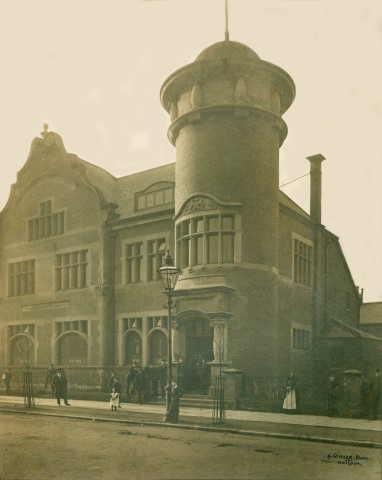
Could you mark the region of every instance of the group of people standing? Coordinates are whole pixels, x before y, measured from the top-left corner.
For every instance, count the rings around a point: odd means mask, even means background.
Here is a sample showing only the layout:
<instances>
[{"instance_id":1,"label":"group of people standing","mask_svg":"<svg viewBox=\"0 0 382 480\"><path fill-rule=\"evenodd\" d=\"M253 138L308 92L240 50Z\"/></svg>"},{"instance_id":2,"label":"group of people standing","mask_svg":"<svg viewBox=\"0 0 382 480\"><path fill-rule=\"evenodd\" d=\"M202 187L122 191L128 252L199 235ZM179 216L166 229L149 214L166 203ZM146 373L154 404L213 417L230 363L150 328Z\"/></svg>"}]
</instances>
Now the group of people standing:
<instances>
[{"instance_id":1,"label":"group of people standing","mask_svg":"<svg viewBox=\"0 0 382 480\"><path fill-rule=\"evenodd\" d=\"M141 404L150 399L155 399L159 397L164 398L167 381L167 365L163 359L161 365L157 367L151 364L146 367L142 367L137 360L130 366L126 378L126 386L125 390L127 401L131 401L136 396L139 404ZM113 371L110 376L108 382L108 388L110 393L114 392L115 393L113 405L120 408L121 407L122 385L116 376L115 372ZM116 397L118 397L118 405L116 405Z\"/></svg>"},{"instance_id":2,"label":"group of people standing","mask_svg":"<svg viewBox=\"0 0 382 480\"><path fill-rule=\"evenodd\" d=\"M159 394L163 399L166 393L166 389L169 389L171 400L169 411L166 419L171 422L176 423L178 420L180 398L182 394L181 384L184 377L183 362L179 362L177 374L177 381L172 381L172 386L167 386L167 365L163 359L161 364L158 368L151 364L147 367L142 368L136 360L130 368L126 377L126 397L129 402L135 394L137 395L139 403L143 403L149 398L158 398ZM108 387L110 394L110 406L112 411L116 411L118 408L122 408L121 402L122 392L122 385L117 378L115 372L112 371L108 381Z\"/></svg>"}]
</instances>

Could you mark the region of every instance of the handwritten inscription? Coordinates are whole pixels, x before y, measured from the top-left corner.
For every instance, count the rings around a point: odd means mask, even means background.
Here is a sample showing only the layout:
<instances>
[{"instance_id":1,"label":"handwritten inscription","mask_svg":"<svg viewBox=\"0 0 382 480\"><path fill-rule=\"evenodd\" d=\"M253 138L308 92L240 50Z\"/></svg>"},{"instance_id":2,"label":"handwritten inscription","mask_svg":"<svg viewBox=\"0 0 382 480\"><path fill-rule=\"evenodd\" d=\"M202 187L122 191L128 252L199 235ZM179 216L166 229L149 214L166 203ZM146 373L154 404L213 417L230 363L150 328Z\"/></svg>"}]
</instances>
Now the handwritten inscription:
<instances>
[{"instance_id":1,"label":"handwritten inscription","mask_svg":"<svg viewBox=\"0 0 382 480\"><path fill-rule=\"evenodd\" d=\"M328 454L327 457L328 460L332 460L336 462L338 464L348 465L349 466L362 465L361 461L365 462L369 460L367 456L364 456L356 454L355 455L351 454L348 455L335 453L333 454Z\"/></svg>"}]
</instances>

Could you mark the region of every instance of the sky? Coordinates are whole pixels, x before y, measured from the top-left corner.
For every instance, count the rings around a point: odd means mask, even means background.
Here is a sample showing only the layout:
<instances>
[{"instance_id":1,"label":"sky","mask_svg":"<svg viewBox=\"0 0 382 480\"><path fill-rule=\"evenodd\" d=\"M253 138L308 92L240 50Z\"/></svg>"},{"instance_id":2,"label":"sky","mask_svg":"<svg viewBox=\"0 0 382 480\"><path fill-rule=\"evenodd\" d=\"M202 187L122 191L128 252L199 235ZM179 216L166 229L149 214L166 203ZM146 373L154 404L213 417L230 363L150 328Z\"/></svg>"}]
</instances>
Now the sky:
<instances>
[{"instance_id":1,"label":"sky","mask_svg":"<svg viewBox=\"0 0 382 480\"><path fill-rule=\"evenodd\" d=\"M0 2L0 149L0 211L7 202L11 185L27 159L33 138L40 136L43 123L62 136L67 151L101 167L118 177L175 161L175 151L167 138L169 120L159 101L160 86L174 70L194 61L198 54L209 45L224 39L225 23L224 0L13 0ZM296 85L296 99L284 116L290 132L280 151L280 185L289 184L280 188L309 213L309 176L289 182L309 172L308 156L319 153L327 158L322 164L323 174L322 223L338 237L356 285L364 289L364 302L382 301L382 187L382 0L228 0L228 22L230 39L248 45L263 59L280 66L292 76Z\"/></svg>"}]
</instances>

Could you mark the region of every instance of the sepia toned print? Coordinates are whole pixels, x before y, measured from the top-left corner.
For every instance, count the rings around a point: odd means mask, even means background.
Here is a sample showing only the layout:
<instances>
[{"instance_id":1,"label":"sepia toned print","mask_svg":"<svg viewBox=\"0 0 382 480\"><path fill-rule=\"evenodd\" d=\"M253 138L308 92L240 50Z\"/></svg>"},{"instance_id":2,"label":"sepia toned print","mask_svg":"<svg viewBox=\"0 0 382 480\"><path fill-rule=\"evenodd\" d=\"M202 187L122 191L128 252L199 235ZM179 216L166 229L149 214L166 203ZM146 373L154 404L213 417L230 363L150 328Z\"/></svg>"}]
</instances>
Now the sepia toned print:
<instances>
[{"instance_id":1,"label":"sepia toned print","mask_svg":"<svg viewBox=\"0 0 382 480\"><path fill-rule=\"evenodd\" d=\"M306 31L307 15L316 15L330 28L340 12L337 2L276 2L272 8L260 2L143 1L116 5L134 28L136 42L126 44L124 61L111 46L132 34L102 1L90 6L88 18L82 5L75 20L56 7L76 35L87 31L82 43L65 45L62 28L57 27L52 49L43 49L52 64L63 58L82 75L54 78L66 103L43 101L30 138L30 151L13 171L16 176L0 215L0 338L2 449L0 471L3 478L116 478L124 474L131 478L306 478L316 471L316 478L381 478L382 338L380 284L373 279L374 269L352 268L357 257L347 254L347 235L353 243L362 229L343 226L356 197L362 205L378 197L371 185L363 195L344 187L344 178L351 180L354 155L366 142L353 136L350 158L333 158L344 139L328 137L327 119L338 115L338 105L347 87L317 76L315 90L318 95L299 124L292 113L299 110L300 64L307 70L307 48L317 52L320 30L313 21L312 32ZM282 45L285 31L276 32L275 27L294 15L301 19L286 41L296 49L278 57L264 44L273 30L272 41ZM346 14L350 24L367 24L382 9L367 1L365 8L353 3ZM379 235L376 205L363 229L371 255ZM203 35L195 39L197 28L181 30L185 16L199 21ZM260 26L259 18L269 26L249 35L250 18ZM369 93L378 111L382 100L371 84ZM82 90L82 100L74 106L70 93ZM78 51L86 52L89 61L76 65ZM59 469L52 469L59 451L65 452ZM336 162L343 162L349 175L338 174ZM347 58L349 46L332 43ZM84 125L77 124L84 111L90 117ZM48 442L54 448L42 454L41 446ZM325 41L321 50L329 55L326 69L332 65ZM325 104L325 119L315 124ZM302 88L305 99L313 92ZM139 88L141 76L147 91ZM160 31L164 37L155 44Z\"/></svg>"}]
</instances>

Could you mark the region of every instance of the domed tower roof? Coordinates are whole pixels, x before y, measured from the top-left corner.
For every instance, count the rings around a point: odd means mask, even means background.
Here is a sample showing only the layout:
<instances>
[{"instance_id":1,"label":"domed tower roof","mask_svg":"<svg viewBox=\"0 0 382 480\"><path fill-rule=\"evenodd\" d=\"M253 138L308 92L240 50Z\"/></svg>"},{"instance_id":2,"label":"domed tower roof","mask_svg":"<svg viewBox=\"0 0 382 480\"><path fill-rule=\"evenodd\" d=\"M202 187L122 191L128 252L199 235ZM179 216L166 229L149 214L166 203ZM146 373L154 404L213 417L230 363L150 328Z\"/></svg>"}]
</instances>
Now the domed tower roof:
<instances>
[{"instance_id":1,"label":"domed tower roof","mask_svg":"<svg viewBox=\"0 0 382 480\"><path fill-rule=\"evenodd\" d=\"M199 54L193 62L177 70L166 79L162 86L160 96L162 104L170 115L171 125L169 131L169 140L174 143L182 122L191 120L203 113L221 108L226 110L229 106L237 112L239 108L246 114L260 112L273 116L280 125L280 146L285 139L287 132L287 128L281 117L292 103L295 95L295 86L291 77L281 68L260 58L254 50L242 43L226 39L208 46Z\"/></svg>"},{"instance_id":2,"label":"domed tower roof","mask_svg":"<svg viewBox=\"0 0 382 480\"><path fill-rule=\"evenodd\" d=\"M250 48L244 44L239 42L231 41L222 41L214 44L210 46L205 49L199 54L195 60L195 62L200 61L210 61L228 59L234 59L248 61L257 61L261 58Z\"/></svg>"}]
</instances>

